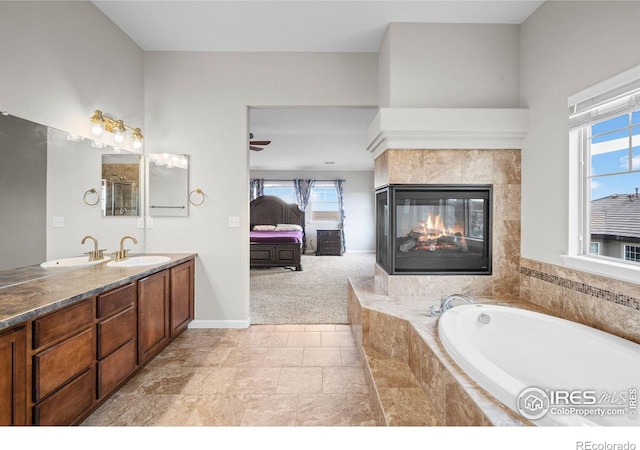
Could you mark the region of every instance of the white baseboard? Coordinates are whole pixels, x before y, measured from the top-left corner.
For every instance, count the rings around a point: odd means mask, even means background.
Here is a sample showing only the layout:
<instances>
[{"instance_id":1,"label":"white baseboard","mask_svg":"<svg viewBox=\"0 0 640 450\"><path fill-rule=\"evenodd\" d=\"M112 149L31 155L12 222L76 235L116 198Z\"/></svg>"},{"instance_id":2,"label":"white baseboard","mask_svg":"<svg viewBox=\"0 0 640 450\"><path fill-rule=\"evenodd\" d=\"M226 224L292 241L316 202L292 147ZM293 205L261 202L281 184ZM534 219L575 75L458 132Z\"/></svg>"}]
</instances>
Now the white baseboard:
<instances>
[{"instance_id":1,"label":"white baseboard","mask_svg":"<svg viewBox=\"0 0 640 450\"><path fill-rule=\"evenodd\" d=\"M188 328L208 328L212 329L221 328L248 328L250 325L250 319L245 320L195 320L190 323L189 324Z\"/></svg>"}]
</instances>

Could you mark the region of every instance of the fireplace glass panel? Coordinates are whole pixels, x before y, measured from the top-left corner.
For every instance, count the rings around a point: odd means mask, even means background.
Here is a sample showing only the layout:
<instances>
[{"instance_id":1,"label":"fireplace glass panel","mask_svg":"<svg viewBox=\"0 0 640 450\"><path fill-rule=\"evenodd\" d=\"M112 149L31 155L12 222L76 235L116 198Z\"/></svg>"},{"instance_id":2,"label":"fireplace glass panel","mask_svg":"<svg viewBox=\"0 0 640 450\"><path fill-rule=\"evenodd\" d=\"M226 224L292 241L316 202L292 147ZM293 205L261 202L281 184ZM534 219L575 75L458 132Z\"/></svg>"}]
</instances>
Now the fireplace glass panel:
<instances>
[{"instance_id":1,"label":"fireplace glass panel","mask_svg":"<svg viewBox=\"0 0 640 450\"><path fill-rule=\"evenodd\" d=\"M377 263L389 273L398 274L406 273L457 274L491 274L490 214L491 186L463 186L393 185L377 192Z\"/></svg>"}]
</instances>

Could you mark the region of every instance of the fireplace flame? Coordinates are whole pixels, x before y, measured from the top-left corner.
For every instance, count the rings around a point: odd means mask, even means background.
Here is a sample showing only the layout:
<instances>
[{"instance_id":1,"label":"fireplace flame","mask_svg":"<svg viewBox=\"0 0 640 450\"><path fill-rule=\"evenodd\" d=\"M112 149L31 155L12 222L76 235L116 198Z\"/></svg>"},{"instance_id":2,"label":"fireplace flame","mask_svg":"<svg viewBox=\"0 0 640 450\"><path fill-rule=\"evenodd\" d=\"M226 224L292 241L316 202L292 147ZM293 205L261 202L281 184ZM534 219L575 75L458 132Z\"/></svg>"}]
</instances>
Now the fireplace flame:
<instances>
[{"instance_id":1,"label":"fireplace flame","mask_svg":"<svg viewBox=\"0 0 640 450\"><path fill-rule=\"evenodd\" d=\"M429 214L426 221L421 223L421 234L433 236L436 235L441 235L446 233L446 229L444 225L440 220L440 215L435 215L435 222L432 218L431 214Z\"/></svg>"},{"instance_id":2,"label":"fireplace flame","mask_svg":"<svg viewBox=\"0 0 640 450\"><path fill-rule=\"evenodd\" d=\"M408 235L414 238L401 246L401 251L405 252L411 250L423 250L434 251L447 249L467 252L467 245L464 234L460 225L456 224L451 228L448 229L443 221L441 221L440 215L433 216L429 213L425 221L418 222L410 234Z\"/></svg>"}]
</instances>

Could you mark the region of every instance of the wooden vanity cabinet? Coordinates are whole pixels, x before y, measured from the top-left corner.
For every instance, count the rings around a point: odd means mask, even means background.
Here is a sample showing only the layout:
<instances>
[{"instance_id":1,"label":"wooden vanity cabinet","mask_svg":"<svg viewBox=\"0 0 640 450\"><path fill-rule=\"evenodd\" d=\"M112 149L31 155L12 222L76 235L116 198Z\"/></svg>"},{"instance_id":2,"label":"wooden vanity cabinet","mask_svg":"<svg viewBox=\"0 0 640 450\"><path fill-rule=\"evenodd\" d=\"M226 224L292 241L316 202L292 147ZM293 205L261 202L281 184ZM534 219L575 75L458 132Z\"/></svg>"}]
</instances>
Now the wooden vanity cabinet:
<instances>
[{"instance_id":1,"label":"wooden vanity cabinet","mask_svg":"<svg viewBox=\"0 0 640 450\"><path fill-rule=\"evenodd\" d=\"M136 369L137 365L136 344L137 310L136 306L137 294L137 283L133 282L97 296L96 304L97 364L97 398L101 399L110 393Z\"/></svg>"},{"instance_id":2,"label":"wooden vanity cabinet","mask_svg":"<svg viewBox=\"0 0 640 450\"><path fill-rule=\"evenodd\" d=\"M73 423L94 405L94 362L95 358L94 303L91 298L33 320L32 327L32 385L31 400L33 405L32 414L32 423L38 425L63 425Z\"/></svg>"},{"instance_id":3,"label":"wooden vanity cabinet","mask_svg":"<svg viewBox=\"0 0 640 450\"><path fill-rule=\"evenodd\" d=\"M138 364L142 364L156 354L169 343L170 335L170 268L138 280Z\"/></svg>"},{"instance_id":4,"label":"wooden vanity cabinet","mask_svg":"<svg viewBox=\"0 0 640 450\"><path fill-rule=\"evenodd\" d=\"M27 356L26 352L27 343L26 324L0 331L0 426L13 425L25 425L27 409L26 384Z\"/></svg>"},{"instance_id":5,"label":"wooden vanity cabinet","mask_svg":"<svg viewBox=\"0 0 640 450\"><path fill-rule=\"evenodd\" d=\"M0 331L0 425L72 425L80 423L121 386L148 361L155 356L186 328L194 316L194 279L195 263L193 259L138 279L133 279L125 285L89 296L61 309L29 319L25 323Z\"/></svg>"},{"instance_id":6,"label":"wooden vanity cabinet","mask_svg":"<svg viewBox=\"0 0 640 450\"><path fill-rule=\"evenodd\" d=\"M181 264L170 269L171 291L170 309L171 315L171 326L170 330L171 338L175 337L187 329L188 324L194 319L194 260L189 261Z\"/></svg>"}]
</instances>

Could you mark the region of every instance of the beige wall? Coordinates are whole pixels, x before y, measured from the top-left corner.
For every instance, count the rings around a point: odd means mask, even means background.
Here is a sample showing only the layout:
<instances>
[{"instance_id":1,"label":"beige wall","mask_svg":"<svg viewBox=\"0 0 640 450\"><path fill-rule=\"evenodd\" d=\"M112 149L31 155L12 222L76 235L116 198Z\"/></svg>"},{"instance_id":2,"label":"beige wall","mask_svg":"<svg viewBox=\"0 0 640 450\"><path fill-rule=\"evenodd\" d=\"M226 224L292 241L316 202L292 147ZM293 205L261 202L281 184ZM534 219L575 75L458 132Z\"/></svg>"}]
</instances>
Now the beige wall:
<instances>
[{"instance_id":1,"label":"beige wall","mask_svg":"<svg viewBox=\"0 0 640 450\"><path fill-rule=\"evenodd\" d=\"M521 106L528 108L530 116L529 130L522 149L522 261L521 290L524 298L553 310L556 314L637 341L640 334L640 285L567 268L561 256L567 253L576 232L569 229L571 217L578 215L569 198L577 191L570 173L578 169L570 166L567 97L640 64L640 29L637 25L640 14L640 2L603 2L546 2L521 25Z\"/></svg>"},{"instance_id":2,"label":"beige wall","mask_svg":"<svg viewBox=\"0 0 640 450\"><path fill-rule=\"evenodd\" d=\"M49 1L7 2L1 1L0 9L0 108L16 116L82 136L90 137L90 117L96 108L111 116L142 127L144 121L144 69L143 51L137 45L90 2L69 1L65 2Z\"/></svg>"},{"instance_id":3,"label":"beige wall","mask_svg":"<svg viewBox=\"0 0 640 450\"><path fill-rule=\"evenodd\" d=\"M568 112L568 97L586 88L640 64L640 28L637 21L640 16L640 2L591 2L555 1L545 3L521 25L521 106L529 109L530 118L529 129L522 151L522 257L563 266L561 255L567 253L570 239L569 218L572 211L569 206L570 184ZM539 234L541 229L549 230L543 235Z\"/></svg>"},{"instance_id":4,"label":"beige wall","mask_svg":"<svg viewBox=\"0 0 640 450\"><path fill-rule=\"evenodd\" d=\"M392 23L388 28L381 49L380 70L381 82L388 82L380 88L381 106L398 107L465 108L518 107L520 75L519 64L519 25L472 24Z\"/></svg>"},{"instance_id":5,"label":"beige wall","mask_svg":"<svg viewBox=\"0 0 640 450\"><path fill-rule=\"evenodd\" d=\"M146 147L147 152L176 152L190 154L190 189L201 188L207 197L201 207L191 207L188 218L154 218L154 229L147 231L147 247L149 251L196 251L199 256L196 271L196 326L245 326L249 319L249 197L248 106L377 106L377 54L233 53L167 52L149 52L145 55L146 125L148 136ZM239 217L240 228L229 227L229 217Z\"/></svg>"},{"instance_id":6,"label":"beige wall","mask_svg":"<svg viewBox=\"0 0 640 450\"><path fill-rule=\"evenodd\" d=\"M89 1L58 1L0 1L0 110L24 119L78 135L90 137L90 117L96 108L107 114L144 128L144 51ZM87 234L96 235L102 248L114 250L122 236L128 234L136 236L140 243L134 250L144 251L144 229L138 229L136 218L102 218L99 204L91 209L84 203L82 195L87 189L100 187L100 151L92 148L88 142L70 143L62 133L62 139L49 140L47 158L46 255L48 259L76 256L86 251L80 240ZM65 227L53 229L52 217L65 217ZM39 256L30 261L34 264L43 258Z\"/></svg>"}]
</instances>

